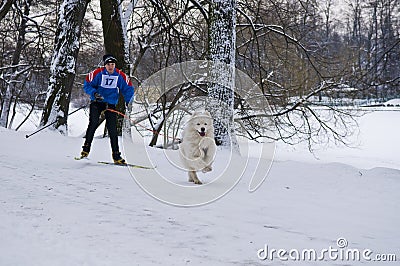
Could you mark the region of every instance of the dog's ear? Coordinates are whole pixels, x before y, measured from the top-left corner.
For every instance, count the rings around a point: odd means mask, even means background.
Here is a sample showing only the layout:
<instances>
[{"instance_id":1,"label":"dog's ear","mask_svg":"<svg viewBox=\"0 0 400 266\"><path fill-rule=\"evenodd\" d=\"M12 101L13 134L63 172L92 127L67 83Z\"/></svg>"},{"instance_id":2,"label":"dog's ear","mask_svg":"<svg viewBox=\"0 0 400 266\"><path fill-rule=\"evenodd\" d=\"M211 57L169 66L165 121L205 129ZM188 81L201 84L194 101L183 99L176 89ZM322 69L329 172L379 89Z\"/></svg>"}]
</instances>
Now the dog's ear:
<instances>
[{"instance_id":1,"label":"dog's ear","mask_svg":"<svg viewBox=\"0 0 400 266\"><path fill-rule=\"evenodd\" d=\"M211 116L210 112L206 111L204 111L204 115L208 116L212 117Z\"/></svg>"}]
</instances>

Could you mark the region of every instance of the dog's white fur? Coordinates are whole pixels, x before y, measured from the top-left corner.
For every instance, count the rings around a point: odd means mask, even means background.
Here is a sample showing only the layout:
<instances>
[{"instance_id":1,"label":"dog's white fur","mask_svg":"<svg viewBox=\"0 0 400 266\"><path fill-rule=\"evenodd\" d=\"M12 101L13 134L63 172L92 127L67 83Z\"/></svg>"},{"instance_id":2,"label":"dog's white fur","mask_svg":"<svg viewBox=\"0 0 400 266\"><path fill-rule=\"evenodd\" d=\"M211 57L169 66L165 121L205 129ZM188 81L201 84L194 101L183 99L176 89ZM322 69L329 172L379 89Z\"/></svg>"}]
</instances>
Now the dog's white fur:
<instances>
[{"instance_id":1,"label":"dog's white fur","mask_svg":"<svg viewBox=\"0 0 400 266\"><path fill-rule=\"evenodd\" d=\"M197 175L197 171L207 172L212 171L212 164L214 160L216 152L216 146L214 138L214 133L213 120L209 112L205 111L206 112L194 112L187 122L182 135L182 142L179 147L180 153L180 157L185 168L188 172L189 176L189 182L193 182L196 184L202 184Z\"/></svg>"}]
</instances>

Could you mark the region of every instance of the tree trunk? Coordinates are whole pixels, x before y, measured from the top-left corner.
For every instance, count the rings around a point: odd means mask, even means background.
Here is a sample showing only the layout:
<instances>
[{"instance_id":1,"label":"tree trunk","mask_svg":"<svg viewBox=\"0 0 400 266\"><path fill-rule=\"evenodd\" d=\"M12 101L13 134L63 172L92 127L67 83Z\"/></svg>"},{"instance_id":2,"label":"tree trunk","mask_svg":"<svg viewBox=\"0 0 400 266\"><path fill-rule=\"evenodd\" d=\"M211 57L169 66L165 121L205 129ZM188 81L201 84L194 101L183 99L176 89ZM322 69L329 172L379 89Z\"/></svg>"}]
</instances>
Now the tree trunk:
<instances>
[{"instance_id":1,"label":"tree trunk","mask_svg":"<svg viewBox=\"0 0 400 266\"><path fill-rule=\"evenodd\" d=\"M90 0L65 0L60 8L59 20L56 33L55 46L50 69L50 75L45 106L42 116L40 126L44 126L48 123L58 121L50 128L57 129L63 134L67 134L67 120L72 87L75 76L76 64L76 60L78 55L80 44L80 40L82 22L86 11L87 5Z\"/></svg>"},{"instance_id":2,"label":"tree trunk","mask_svg":"<svg viewBox=\"0 0 400 266\"><path fill-rule=\"evenodd\" d=\"M235 137L233 117L234 111L234 95L235 73L235 48L236 34L235 30L236 26L236 0L213 0L210 4L209 13L209 58L212 62L210 69L210 74L211 80L216 81L208 86L208 95L209 99L207 109L214 118L215 138L217 145L227 146L237 148L237 142Z\"/></svg>"},{"instance_id":3,"label":"tree trunk","mask_svg":"<svg viewBox=\"0 0 400 266\"><path fill-rule=\"evenodd\" d=\"M122 9L121 5L120 0L100 0L102 23L103 28L104 44L106 53L110 53L114 55L117 60L116 67L120 69L126 73L129 73L129 57L128 44L126 32L126 28L123 22L122 17Z\"/></svg>"},{"instance_id":4,"label":"tree trunk","mask_svg":"<svg viewBox=\"0 0 400 266\"><path fill-rule=\"evenodd\" d=\"M6 16L12 5L16 0L2 0L0 3L0 21Z\"/></svg>"},{"instance_id":5,"label":"tree trunk","mask_svg":"<svg viewBox=\"0 0 400 266\"><path fill-rule=\"evenodd\" d=\"M130 70L129 67L129 53L127 36L125 23L123 19L122 9L121 4L121 0L100 0L101 13L103 30L104 42L105 49L106 53L113 54L117 60L116 67L120 69L128 75ZM125 106L122 95L120 95L118 103L116 107L118 111L125 113ZM117 117L117 129L118 135L122 135L123 117Z\"/></svg>"}]
</instances>

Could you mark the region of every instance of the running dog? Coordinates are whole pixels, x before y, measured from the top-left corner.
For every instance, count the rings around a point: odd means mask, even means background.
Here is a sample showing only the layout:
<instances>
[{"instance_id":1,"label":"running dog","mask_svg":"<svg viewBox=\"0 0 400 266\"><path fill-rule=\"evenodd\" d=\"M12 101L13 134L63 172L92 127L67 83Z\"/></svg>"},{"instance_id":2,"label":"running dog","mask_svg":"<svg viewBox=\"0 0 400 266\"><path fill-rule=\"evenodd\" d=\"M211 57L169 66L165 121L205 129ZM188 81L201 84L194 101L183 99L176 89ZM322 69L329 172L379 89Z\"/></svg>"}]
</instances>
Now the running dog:
<instances>
[{"instance_id":1,"label":"running dog","mask_svg":"<svg viewBox=\"0 0 400 266\"><path fill-rule=\"evenodd\" d=\"M189 182L193 182L196 184L202 184L197 175L196 171L201 171L204 173L212 171L212 164L214 160L216 152L216 146L214 138L214 133L213 120L209 112L194 112L187 122L182 134L182 141L179 147L180 157L185 168L188 172L189 178Z\"/></svg>"}]
</instances>

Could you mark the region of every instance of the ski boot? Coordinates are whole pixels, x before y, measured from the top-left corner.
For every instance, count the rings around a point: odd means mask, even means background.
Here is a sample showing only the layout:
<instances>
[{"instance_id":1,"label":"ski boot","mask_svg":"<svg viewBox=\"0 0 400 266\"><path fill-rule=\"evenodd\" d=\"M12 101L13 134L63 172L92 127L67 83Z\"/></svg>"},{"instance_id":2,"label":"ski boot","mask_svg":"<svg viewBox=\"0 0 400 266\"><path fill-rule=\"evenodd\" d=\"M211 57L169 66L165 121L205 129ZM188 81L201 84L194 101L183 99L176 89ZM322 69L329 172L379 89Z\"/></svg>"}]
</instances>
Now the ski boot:
<instances>
[{"instance_id":1,"label":"ski boot","mask_svg":"<svg viewBox=\"0 0 400 266\"><path fill-rule=\"evenodd\" d=\"M90 150L90 144L84 143L83 147L82 145L82 150L80 156L81 154L81 158L85 158L88 157Z\"/></svg>"},{"instance_id":2,"label":"ski boot","mask_svg":"<svg viewBox=\"0 0 400 266\"><path fill-rule=\"evenodd\" d=\"M121 157L121 153L119 152L113 152L112 156L113 158L114 163L117 164L122 164L122 165L126 164L126 161Z\"/></svg>"}]
</instances>

